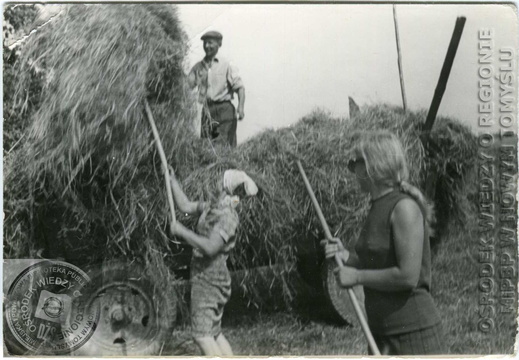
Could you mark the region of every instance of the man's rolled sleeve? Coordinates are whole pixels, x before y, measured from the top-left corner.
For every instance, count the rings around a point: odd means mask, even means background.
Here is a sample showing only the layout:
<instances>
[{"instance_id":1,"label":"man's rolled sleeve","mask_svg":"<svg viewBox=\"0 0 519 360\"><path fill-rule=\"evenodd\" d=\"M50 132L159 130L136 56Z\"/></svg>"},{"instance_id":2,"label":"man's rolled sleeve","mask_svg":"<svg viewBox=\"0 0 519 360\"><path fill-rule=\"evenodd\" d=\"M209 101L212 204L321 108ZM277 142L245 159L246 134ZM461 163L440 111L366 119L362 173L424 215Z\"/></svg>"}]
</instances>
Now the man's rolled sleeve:
<instances>
[{"instance_id":1,"label":"man's rolled sleeve","mask_svg":"<svg viewBox=\"0 0 519 360\"><path fill-rule=\"evenodd\" d=\"M194 66L189 73L187 77L188 83L190 88L195 88L197 84L197 78L195 68Z\"/></svg>"},{"instance_id":2,"label":"man's rolled sleeve","mask_svg":"<svg viewBox=\"0 0 519 360\"><path fill-rule=\"evenodd\" d=\"M200 81L199 80L199 63L196 63L191 69L188 75L188 79L189 83L192 87L194 87L198 85Z\"/></svg>"},{"instance_id":3,"label":"man's rolled sleeve","mask_svg":"<svg viewBox=\"0 0 519 360\"><path fill-rule=\"evenodd\" d=\"M229 82L230 86L233 91L237 91L239 89L244 87L241 77L239 74L238 68L231 63L229 65L227 76L227 81Z\"/></svg>"}]
</instances>

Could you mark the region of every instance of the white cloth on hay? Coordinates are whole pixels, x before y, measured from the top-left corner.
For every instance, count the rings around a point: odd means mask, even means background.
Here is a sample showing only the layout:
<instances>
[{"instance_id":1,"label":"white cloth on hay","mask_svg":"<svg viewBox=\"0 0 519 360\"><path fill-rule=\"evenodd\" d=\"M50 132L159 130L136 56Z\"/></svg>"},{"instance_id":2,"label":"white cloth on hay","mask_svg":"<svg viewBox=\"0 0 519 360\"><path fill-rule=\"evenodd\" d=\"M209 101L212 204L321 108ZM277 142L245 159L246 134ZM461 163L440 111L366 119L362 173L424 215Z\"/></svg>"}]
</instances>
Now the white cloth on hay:
<instances>
[{"instance_id":1,"label":"white cloth on hay","mask_svg":"<svg viewBox=\"0 0 519 360\"><path fill-rule=\"evenodd\" d=\"M230 169L225 171L223 178L223 186L226 191L231 194L239 185L243 184L246 192L248 196L253 196L257 194L258 188L254 181L243 171L234 169Z\"/></svg>"}]
</instances>

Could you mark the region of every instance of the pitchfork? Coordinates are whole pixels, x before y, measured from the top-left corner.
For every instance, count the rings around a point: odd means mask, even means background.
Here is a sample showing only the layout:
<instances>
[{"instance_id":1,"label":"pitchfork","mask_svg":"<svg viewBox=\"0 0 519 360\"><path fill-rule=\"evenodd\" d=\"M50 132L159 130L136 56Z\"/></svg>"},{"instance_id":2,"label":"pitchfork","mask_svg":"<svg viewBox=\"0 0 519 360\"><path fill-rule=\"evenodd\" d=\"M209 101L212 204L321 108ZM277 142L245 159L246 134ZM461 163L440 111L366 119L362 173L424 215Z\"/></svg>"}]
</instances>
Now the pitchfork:
<instances>
[{"instance_id":1,"label":"pitchfork","mask_svg":"<svg viewBox=\"0 0 519 360\"><path fill-rule=\"evenodd\" d=\"M381 354L376 344L360 306L356 296L351 286L347 291L362 329L370 347L374 355L381 355ZM301 160L296 160L297 165L302 177L309 195L311 199L328 241L332 239L332 235L323 214L320 206L317 200L300 161ZM338 252L335 255L335 260L339 268L343 266L342 260L340 258Z\"/></svg>"}]
</instances>

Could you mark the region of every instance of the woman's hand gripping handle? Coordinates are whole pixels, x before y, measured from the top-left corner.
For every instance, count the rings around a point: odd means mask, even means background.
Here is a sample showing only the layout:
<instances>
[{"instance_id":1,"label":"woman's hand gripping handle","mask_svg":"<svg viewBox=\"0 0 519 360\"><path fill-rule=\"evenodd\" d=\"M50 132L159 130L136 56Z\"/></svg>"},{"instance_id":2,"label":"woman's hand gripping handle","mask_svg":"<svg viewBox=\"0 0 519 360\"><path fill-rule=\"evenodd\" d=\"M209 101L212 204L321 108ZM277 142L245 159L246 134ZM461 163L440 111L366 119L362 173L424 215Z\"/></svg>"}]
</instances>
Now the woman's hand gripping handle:
<instances>
[{"instance_id":1,"label":"woman's hand gripping handle","mask_svg":"<svg viewBox=\"0 0 519 360\"><path fill-rule=\"evenodd\" d=\"M329 239L325 239L320 242L321 245L324 246L325 255L326 259L330 259L335 257L337 261L339 266L341 265L345 265L350 255L349 251L344 248L344 246L339 238L333 238Z\"/></svg>"}]
</instances>

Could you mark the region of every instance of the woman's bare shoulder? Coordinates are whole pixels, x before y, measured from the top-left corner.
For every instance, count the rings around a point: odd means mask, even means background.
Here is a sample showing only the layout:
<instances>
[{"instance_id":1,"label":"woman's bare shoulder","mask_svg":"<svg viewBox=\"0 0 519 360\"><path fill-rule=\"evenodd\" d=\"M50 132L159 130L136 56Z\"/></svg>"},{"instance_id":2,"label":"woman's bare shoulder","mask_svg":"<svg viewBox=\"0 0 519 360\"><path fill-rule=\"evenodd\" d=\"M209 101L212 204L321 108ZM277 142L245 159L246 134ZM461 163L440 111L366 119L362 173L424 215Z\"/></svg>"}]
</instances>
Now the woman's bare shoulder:
<instances>
[{"instance_id":1,"label":"woman's bare shoulder","mask_svg":"<svg viewBox=\"0 0 519 360\"><path fill-rule=\"evenodd\" d=\"M391 217L393 221L402 222L406 222L406 223L410 222L417 221L423 218L422 212L417 202L411 198L406 197L400 200L395 206Z\"/></svg>"}]
</instances>

